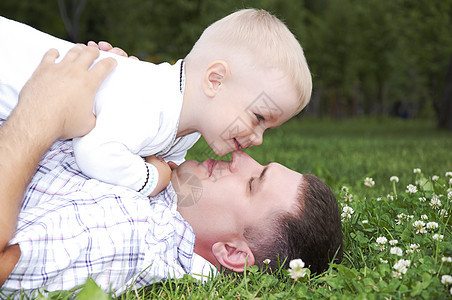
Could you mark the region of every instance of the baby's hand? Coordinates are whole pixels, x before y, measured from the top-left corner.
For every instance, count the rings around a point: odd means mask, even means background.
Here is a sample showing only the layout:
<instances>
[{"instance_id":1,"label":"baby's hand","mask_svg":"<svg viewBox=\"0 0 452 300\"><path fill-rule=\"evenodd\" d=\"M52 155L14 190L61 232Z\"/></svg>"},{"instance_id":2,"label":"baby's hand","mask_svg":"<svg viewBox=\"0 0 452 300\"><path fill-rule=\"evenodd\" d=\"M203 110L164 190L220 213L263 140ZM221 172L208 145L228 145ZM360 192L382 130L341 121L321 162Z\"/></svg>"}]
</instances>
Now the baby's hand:
<instances>
[{"instance_id":1,"label":"baby's hand","mask_svg":"<svg viewBox=\"0 0 452 300\"><path fill-rule=\"evenodd\" d=\"M132 59L139 60L137 57L133 56L128 56L128 54L122 49L118 47L113 47L110 43L103 41L99 41L101 42L97 43L93 41L90 41L86 44L89 46L96 47L100 50L116 54L121 56L128 57Z\"/></svg>"},{"instance_id":2,"label":"baby's hand","mask_svg":"<svg viewBox=\"0 0 452 300\"><path fill-rule=\"evenodd\" d=\"M157 169L159 176L158 182L156 187L149 196L155 196L159 193L165 188L167 187L170 182L171 178L172 171L170 167L161 157L157 157L154 155L146 157L146 162L151 164L155 166Z\"/></svg>"}]
</instances>

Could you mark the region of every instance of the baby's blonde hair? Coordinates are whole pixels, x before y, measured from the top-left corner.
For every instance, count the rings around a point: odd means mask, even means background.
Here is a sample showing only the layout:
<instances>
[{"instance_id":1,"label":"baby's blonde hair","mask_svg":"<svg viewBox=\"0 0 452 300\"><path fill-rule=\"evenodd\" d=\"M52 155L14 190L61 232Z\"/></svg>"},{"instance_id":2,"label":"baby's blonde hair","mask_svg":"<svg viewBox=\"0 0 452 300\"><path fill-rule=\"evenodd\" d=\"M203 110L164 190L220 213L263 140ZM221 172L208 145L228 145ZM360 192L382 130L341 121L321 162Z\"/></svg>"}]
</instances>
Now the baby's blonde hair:
<instances>
[{"instance_id":1,"label":"baby's blonde hair","mask_svg":"<svg viewBox=\"0 0 452 300\"><path fill-rule=\"evenodd\" d=\"M194 46L186 58L187 63L190 59L194 63L200 64L201 60L224 59L228 57L219 57L220 55L232 57L240 54L240 49L245 50L258 60L258 64L268 67L275 67L279 69L292 79L299 97L299 105L294 115L301 111L308 103L311 97L312 85L312 78L302 48L297 40L284 23L276 17L265 10L249 9L243 9L229 15L217 21L205 29L203 33Z\"/></svg>"}]
</instances>

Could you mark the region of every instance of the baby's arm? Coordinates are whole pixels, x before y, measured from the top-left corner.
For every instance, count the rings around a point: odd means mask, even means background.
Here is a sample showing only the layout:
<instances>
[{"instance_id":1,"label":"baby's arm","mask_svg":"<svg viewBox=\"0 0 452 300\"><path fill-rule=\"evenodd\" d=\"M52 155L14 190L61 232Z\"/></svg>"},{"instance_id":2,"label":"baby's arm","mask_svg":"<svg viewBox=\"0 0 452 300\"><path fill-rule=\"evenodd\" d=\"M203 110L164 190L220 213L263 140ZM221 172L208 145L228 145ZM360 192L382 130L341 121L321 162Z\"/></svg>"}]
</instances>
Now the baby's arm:
<instances>
[{"instance_id":1,"label":"baby's arm","mask_svg":"<svg viewBox=\"0 0 452 300\"><path fill-rule=\"evenodd\" d=\"M162 158L152 155L145 158L146 164L146 180L142 187L138 191L142 193L147 196L154 196L161 192L165 188L167 187L170 181L171 177L172 170L169 165ZM117 47L113 47L110 43L102 41L98 43L92 41L88 41L88 46L96 47L104 51L133 59L138 60L138 58L134 56L130 56L122 49Z\"/></svg>"},{"instance_id":2,"label":"baby's arm","mask_svg":"<svg viewBox=\"0 0 452 300\"><path fill-rule=\"evenodd\" d=\"M77 164L82 172L89 177L112 184L128 187L143 194L148 197L155 189L159 180L159 173L156 167L152 164L147 164L142 157L133 153L121 142L113 140L108 140L102 132L99 132L99 128L95 127L89 134L82 138L77 138L73 140L74 153Z\"/></svg>"},{"instance_id":3,"label":"baby's arm","mask_svg":"<svg viewBox=\"0 0 452 300\"><path fill-rule=\"evenodd\" d=\"M172 171L170 167L161 157L157 157L153 155L154 156L150 156L146 157L146 161L148 164L152 164L157 170L158 174L158 181L156 187L155 187L153 192L148 195L151 196L155 196L168 186L169 182L170 183Z\"/></svg>"}]
</instances>

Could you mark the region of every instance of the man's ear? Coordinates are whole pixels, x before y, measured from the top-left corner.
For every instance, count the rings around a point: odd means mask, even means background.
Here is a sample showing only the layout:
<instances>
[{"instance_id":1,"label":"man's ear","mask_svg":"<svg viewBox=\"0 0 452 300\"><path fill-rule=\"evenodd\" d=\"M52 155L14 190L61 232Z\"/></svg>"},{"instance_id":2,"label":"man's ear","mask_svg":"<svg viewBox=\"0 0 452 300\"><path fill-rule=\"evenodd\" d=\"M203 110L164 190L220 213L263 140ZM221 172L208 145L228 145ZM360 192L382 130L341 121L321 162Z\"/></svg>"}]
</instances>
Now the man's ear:
<instances>
[{"instance_id":1,"label":"man's ear","mask_svg":"<svg viewBox=\"0 0 452 300\"><path fill-rule=\"evenodd\" d=\"M214 97L220 89L229 75L230 73L229 66L226 62L221 60L217 60L209 64L204 74L203 81L203 90L205 94L209 97Z\"/></svg>"},{"instance_id":2,"label":"man's ear","mask_svg":"<svg viewBox=\"0 0 452 300\"><path fill-rule=\"evenodd\" d=\"M228 269L232 270L236 272L243 272L245 267L254 265L255 261L254 256L251 250L248 245L245 241L238 241L229 243L217 242L212 246L212 252L215 257L220 264Z\"/></svg>"}]
</instances>

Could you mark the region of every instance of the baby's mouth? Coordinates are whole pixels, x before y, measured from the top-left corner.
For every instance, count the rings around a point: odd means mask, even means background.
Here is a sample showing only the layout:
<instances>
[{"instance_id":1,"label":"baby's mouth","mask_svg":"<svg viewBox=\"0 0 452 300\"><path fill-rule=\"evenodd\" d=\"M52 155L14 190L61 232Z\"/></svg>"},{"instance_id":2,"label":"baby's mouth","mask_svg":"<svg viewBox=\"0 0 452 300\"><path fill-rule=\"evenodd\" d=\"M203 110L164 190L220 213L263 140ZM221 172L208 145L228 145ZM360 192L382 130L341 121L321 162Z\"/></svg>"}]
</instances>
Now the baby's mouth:
<instances>
[{"instance_id":1,"label":"baby's mouth","mask_svg":"<svg viewBox=\"0 0 452 300\"><path fill-rule=\"evenodd\" d=\"M238 142L236 138L233 138L233 139L235 146L236 150L239 150L243 148L241 144Z\"/></svg>"}]
</instances>

